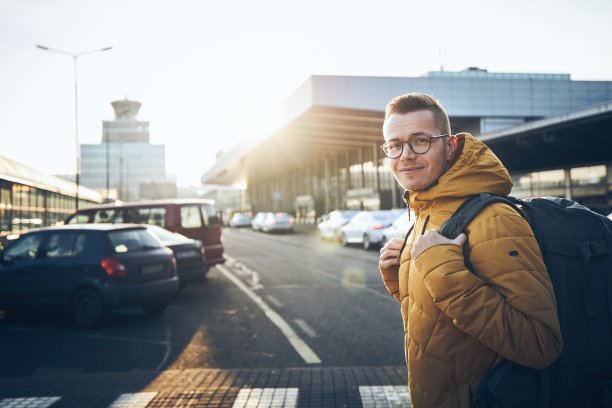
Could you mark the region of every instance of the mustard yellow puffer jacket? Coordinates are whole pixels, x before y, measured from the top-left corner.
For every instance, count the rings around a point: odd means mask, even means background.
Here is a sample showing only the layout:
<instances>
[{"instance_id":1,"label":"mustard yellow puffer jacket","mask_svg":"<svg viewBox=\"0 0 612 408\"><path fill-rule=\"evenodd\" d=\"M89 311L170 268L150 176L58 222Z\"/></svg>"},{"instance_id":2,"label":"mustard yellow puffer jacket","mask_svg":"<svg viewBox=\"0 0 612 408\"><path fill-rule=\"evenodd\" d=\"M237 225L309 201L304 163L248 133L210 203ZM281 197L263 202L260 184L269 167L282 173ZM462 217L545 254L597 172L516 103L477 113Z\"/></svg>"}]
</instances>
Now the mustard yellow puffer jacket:
<instances>
[{"instance_id":1,"label":"mustard yellow puffer jacket","mask_svg":"<svg viewBox=\"0 0 612 408\"><path fill-rule=\"evenodd\" d=\"M540 253L538 245L527 222L509 206L497 202L484 209L470 224L466 231L468 238L466 245L473 271L466 269L462 248L455 245L439 245L426 250L415 259L410 256L413 241L426 230L439 228L468 196L482 192L507 195L513 185L507 171L495 155L482 143L469 134L459 134L463 147L460 157L435 185L424 191L405 193L416 216L415 227L402 254L399 267L380 270L388 291L400 302L404 324L406 358L409 370L409 384L413 405L417 407L468 407L481 375L504 357L515 362L535 368L546 367L556 359L562 350L562 341L553 289Z\"/></svg>"}]
</instances>

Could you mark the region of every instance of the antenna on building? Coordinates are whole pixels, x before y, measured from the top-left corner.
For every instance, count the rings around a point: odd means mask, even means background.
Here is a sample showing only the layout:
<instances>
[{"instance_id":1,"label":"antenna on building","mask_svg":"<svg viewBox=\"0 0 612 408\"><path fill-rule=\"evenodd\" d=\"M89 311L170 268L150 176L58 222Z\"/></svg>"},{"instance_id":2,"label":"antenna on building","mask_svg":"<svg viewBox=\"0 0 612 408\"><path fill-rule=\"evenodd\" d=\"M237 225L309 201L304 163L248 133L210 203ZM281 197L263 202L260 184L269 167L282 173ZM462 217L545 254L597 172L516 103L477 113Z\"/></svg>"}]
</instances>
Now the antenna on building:
<instances>
[{"instance_id":1,"label":"antenna on building","mask_svg":"<svg viewBox=\"0 0 612 408\"><path fill-rule=\"evenodd\" d=\"M443 72L445 68L446 64L447 53L447 49L445 48L439 48L438 51L438 55L440 62L440 71Z\"/></svg>"}]
</instances>

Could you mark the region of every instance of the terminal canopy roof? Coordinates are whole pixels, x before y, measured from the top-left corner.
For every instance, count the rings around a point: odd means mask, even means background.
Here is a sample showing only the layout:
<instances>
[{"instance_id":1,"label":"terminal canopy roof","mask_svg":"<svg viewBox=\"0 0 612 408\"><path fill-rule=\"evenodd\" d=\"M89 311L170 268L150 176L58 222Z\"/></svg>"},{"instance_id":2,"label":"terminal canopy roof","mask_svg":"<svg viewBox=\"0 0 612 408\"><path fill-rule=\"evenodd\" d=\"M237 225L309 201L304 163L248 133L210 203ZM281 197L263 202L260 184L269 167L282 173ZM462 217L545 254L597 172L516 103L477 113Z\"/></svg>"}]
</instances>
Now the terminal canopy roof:
<instances>
[{"instance_id":1,"label":"terminal canopy roof","mask_svg":"<svg viewBox=\"0 0 612 408\"><path fill-rule=\"evenodd\" d=\"M504 111L491 108L485 104L477 109L478 101L465 100L493 97L489 94L469 94L462 100L452 92L453 87L441 88L440 82L449 78L311 77L288 99L283 108L284 125L262 141L245 140L219 159L216 164L202 176L202 184L239 184L257 174L276 175L306 164L321 165L324 158L334 159L340 168L384 157L378 146L383 143L382 128L386 103L398 94L414 91L434 94L444 105L449 114L453 132L470 131L490 146L510 171L532 171L609 162L612 158L612 83L602 82L610 96L608 100L593 106L579 108L565 113L546 115L546 108L536 112L533 107L520 112L514 107L506 112L512 112L523 124L497 131L480 134L481 119L491 117L503 117ZM562 82L575 83L567 78L550 78L550 87ZM503 92L505 88L498 89L492 85L490 92ZM512 102L516 107L524 99Z\"/></svg>"}]
</instances>

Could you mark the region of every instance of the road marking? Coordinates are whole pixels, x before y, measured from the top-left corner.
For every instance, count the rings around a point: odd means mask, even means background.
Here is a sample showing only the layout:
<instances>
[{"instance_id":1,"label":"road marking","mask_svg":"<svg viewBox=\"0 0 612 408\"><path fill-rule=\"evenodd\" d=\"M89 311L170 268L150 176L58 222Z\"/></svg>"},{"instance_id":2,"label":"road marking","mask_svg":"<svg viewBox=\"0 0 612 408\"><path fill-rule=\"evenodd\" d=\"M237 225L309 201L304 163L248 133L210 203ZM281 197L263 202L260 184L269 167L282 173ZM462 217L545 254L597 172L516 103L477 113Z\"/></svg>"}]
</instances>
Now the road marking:
<instances>
[{"instance_id":1,"label":"road marking","mask_svg":"<svg viewBox=\"0 0 612 408\"><path fill-rule=\"evenodd\" d=\"M104 340L119 341L138 343L143 343L166 346L166 341L146 339L140 339L124 337L107 336L94 334L89 334L45 329L35 329L16 326L1 326L0 331L4 330L39 333L56 334L96 339Z\"/></svg>"},{"instance_id":2,"label":"road marking","mask_svg":"<svg viewBox=\"0 0 612 408\"><path fill-rule=\"evenodd\" d=\"M407 386L395 386L389 385L387 386L359 386L359 391L363 407L369 407L367 408L378 407L408 408L412 407L411 400Z\"/></svg>"},{"instance_id":3,"label":"road marking","mask_svg":"<svg viewBox=\"0 0 612 408\"><path fill-rule=\"evenodd\" d=\"M142 408L146 407L151 400L159 393L157 392L141 392L137 393L131 393L121 394L108 408Z\"/></svg>"},{"instance_id":4,"label":"road marking","mask_svg":"<svg viewBox=\"0 0 612 408\"><path fill-rule=\"evenodd\" d=\"M217 270L221 272L259 306L263 310L265 314L281 331L287 338L289 342L307 364L320 364L321 360L311 348L306 344L280 315L272 309L256 294L250 289L239 279L226 268L222 265L216 265Z\"/></svg>"},{"instance_id":5,"label":"road marking","mask_svg":"<svg viewBox=\"0 0 612 408\"><path fill-rule=\"evenodd\" d=\"M294 321L302 331L312 338L318 337L316 331L310 326L308 324L305 320L301 319L294 319Z\"/></svg>"},{"instance_id":6,"label":"road marking","mask_svg":"<svg viewBox=\"0 0 612 408\"><path fill-rule=\"evenodd\" d=\"M0 408L46 408L50 406L62 398L54 396L52 397L34 397L12 398L6 398L0 400Z\"/></svg>"},{"instance_id":7,"label":"road marking","mask_svg":"<svg viewBox=\"0 0 612 408\"><path fill-rule=\"evenodd\" d=\"M311 266L296 262L292 262L292 261L286 258L278 256L274 254L267 252L261 251L253 247L249 247L250 250L264 254L265 254L269 257L277 259L286 263L292 264L298 267L307 269L312 272L317 273L326 277L334 281L338 282L342 285L344 283L342 277L338 277L330 273L325 272L317 269ZM387 293L382 293L366 286L360 289L384 299L395 303L396 302L395 298L394 298ZM229 260L231 259L229 265L236 260L232 258L225 254L226 259ZM239 246L246 246L241 244L236 244Z\"/></svg>"},{"instance_id":8,"label":"road marking","mask_svg":"<svg viewBox=\"0 0 612 408\"><path fill-rule=\"evenodd\" d=\"M290 407L297 407L299 388L242 388L239 392L231 408L239 408Z\"/></svg>"},{"instance_id":9,"label":"road marking","mask_svg":"<svg viewBox=\"0 0 612 408\"><path fill-rule=\"evenodd\" d=\"M285 306L277 299L273 296L271 295L267 295L268 300L272 303L273 303L276 307L281 308Z\"/></svg>"},{"instance_id":10,"label":"road marking","mask_svg":"<svg viewBox=\"0 0 612 408\"><path fill-rule=\"evenodd\" d=\"M164 316L165 334L165 353L162 360L156 368L156 370L161 370L169 358L172 351L172 344L171 340L172 336L172 326L168 320L168 316Z\"/></svg>"}]
</instances>

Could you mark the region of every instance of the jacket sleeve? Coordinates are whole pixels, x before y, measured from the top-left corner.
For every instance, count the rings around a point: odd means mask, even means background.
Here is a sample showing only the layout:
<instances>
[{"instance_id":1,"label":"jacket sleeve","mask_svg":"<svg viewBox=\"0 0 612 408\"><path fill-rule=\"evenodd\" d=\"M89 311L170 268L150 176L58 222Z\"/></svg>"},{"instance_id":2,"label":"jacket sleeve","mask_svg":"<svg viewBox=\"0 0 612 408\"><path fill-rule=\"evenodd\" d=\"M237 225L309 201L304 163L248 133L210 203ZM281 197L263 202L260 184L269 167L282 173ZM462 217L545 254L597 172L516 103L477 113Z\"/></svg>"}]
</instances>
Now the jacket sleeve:
<instances>
[{"instance_id":1,"label":"jacket sleeve","mask_svg":"<svg viewBox=\"0 0 612 408\"><path fill-rule=\"evenodd\" d=\"M467 269L464 262L463 249L456 245L440 245L427 249L414 261L415 269L422 277L437 306L444 313L451 318L456 326L509 360L533 368L544 368L551 364L559 355L562 349L562 338L556 310L556 302L553 289L536 240L527 222L509 206L497 203L485 208L472 222L467 230L470 259L473 271Z\"/></svg>"},{"instance_id":2,"label":"jacket sleeve","mask_svg":"<svg viewBox=\"0 0 612 408\"><path fill-rule=\"evenodd\" d=\"M400 295L398 274L399 270L399 266L395 266L390 268L384 268L379 262L379 269L384 284L389 293L399 302L401 302Z\"/></svg>"}]
</instances>

